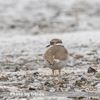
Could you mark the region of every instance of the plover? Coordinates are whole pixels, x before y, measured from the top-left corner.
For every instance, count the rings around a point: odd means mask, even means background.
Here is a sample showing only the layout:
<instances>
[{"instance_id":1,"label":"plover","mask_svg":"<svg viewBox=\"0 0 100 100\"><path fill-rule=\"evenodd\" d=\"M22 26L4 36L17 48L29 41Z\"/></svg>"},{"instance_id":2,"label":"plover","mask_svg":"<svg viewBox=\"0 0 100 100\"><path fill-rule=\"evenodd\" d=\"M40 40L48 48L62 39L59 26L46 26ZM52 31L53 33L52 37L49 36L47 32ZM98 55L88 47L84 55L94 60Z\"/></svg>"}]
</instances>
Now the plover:
<instances>
[{"instance_id":1,"label":"plover","mask_svg":"<svg viewBox=\"0 0 100 100\"><path fill-rule=\"evenodd\" d=\"M53 83L56 84L55 82L54 73L55 70L59 70L59 79L58 83L61 83L60 75L61 71L61 69L65 67L67 65L68 57L68 51L67 50L63 45L62 41L59 39L53 39L49 42L51 43L45 47L49 47L49 49L45 52L44 57L44 59L45 65L51 69L52 69L53 77Z\"/></svg>"}]
</instances>

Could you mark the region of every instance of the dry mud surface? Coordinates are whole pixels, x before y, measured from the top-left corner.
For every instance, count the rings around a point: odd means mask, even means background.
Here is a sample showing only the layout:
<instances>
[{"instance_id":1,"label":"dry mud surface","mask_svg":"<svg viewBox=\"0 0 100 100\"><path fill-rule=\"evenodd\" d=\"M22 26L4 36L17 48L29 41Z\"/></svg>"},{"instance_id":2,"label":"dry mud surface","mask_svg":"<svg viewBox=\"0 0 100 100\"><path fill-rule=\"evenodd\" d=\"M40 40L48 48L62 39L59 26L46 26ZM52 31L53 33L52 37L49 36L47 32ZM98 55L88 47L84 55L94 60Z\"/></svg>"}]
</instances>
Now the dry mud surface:
<instances>
[{"instance_id":1,"label":"dry mud surface","mask_svg":"<svg viewBox=\"0 0 100 100\"><path fill-rule=\"evenodd\" d=\"M43 35L38 35L32 36L28 35L18 36L13 35L13 36L9 35L3 36L0 37L0 99L9 100L100 100L100 37L99 32L78 32L80 33L61 34L57 34L49 35L51 34ZM62 69L61 75L62 79L62 83L54 85L52 82L52 71L48 67L44 65L43 56L43 55L46 50L45 46L47 45L52 38L60 38L63 42L64 46L68 49L69 53L69 59L68 63L65 68ZM97 72L87 73L88 67L97 68ZM56 70L55 74L55 78L57 82L58 80L58 73ZM36 94L32 93L37 93L37 96Z\"/></svg>"}]
</instances>

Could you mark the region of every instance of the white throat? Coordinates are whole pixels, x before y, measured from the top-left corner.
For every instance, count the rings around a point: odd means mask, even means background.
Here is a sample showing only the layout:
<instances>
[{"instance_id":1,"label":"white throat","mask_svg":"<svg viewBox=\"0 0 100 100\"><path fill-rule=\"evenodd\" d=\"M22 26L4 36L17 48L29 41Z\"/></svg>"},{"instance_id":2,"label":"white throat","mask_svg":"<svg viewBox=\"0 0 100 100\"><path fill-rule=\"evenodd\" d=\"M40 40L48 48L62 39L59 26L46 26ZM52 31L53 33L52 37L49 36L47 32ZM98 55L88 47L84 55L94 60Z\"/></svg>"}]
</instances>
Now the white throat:
<instances>
[{"instance_id":1,"label":"white throat","mask_svg":"<svg viewBox=\"0 0 100 100\"><path fill-rule=\"evenodd\" d=\"M63 43L58 43L56 44L54 45L62 45L63 47Z\"/></svg>"}]
</instances>

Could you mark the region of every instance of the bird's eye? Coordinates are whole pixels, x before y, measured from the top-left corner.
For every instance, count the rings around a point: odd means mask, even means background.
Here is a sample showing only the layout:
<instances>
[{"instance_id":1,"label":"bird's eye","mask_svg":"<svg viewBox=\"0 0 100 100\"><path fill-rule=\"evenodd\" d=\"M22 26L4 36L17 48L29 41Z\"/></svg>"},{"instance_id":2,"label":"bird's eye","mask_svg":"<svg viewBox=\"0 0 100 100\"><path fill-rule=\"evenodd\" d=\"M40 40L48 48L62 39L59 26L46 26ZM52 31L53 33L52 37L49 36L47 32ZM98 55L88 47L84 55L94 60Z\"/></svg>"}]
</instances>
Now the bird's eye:
<instances>
[{"instance_id":1,"label":"bird's eye","mask_svg":"<svg viewBox=\"0 0 100 100\"><path fill-rule=\"evenodd\" d=\"M55 42L50 42L51 45L55 44L53 43Z\"/></svg>"}]
</instances>

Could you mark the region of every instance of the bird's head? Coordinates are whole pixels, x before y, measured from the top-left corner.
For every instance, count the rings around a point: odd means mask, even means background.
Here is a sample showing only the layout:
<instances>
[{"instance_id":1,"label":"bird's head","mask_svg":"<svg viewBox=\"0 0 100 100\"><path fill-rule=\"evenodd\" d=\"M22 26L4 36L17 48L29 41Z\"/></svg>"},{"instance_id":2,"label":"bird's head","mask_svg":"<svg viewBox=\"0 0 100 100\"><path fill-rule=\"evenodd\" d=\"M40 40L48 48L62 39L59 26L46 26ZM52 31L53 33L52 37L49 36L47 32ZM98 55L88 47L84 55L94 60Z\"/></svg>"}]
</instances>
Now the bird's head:
<instances>
[{"instance_id":1,"label":"bird's head","mask_svg":"<svg viewBox=\"0 0 100 100\"><path fill-rule=\"evenodd\" d=\"M53 39L49 42L51 43L45 47L48 47L56 45L62 44L62 41L59 39L55 39L57 38Z\"/></svg>"}]
</instances>

